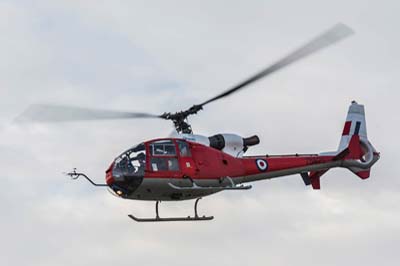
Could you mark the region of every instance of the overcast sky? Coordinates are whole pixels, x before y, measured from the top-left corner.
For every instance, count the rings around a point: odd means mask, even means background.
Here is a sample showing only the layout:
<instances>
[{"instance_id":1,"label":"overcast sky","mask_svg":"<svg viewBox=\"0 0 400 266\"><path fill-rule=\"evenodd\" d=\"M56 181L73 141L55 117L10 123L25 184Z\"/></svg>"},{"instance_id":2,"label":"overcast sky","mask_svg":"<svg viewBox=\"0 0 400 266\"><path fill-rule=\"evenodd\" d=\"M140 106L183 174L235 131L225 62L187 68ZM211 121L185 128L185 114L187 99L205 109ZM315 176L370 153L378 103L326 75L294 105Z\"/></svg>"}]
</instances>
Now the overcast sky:
<instances>
[{"instance_id":1,"label":"overcast sky","mask_svg":"<svg viewBox=\"0 0 400 266\"><path fill-rule=\"evenodd\" d=\"M53 1L0 0L0 150L2 189L0 196L1 221L0 232L0 265L7 265L251 265L398 265L400 237L400 171L397 165L399 118L398 114L400 55L398 1L363 1L359 0L305 1L272 0L268 1ZM73 181L61 174L75 167L102 183L105 170L116 156L124 150L144 140L168 135L173 130L169 122L149 120L93 122L44 125L15 125L11 121L32 103L54 103L159 113L180 110L213 96L271 63L338 22L344 22L355 30L356 35L292 66L228 98L211 104L191 121L196 133L207 135L223 132L231 132L246 136L258 134L261 144L249 150L247 154L302 153L336 150L348 107L352 99L366 105L368 137L382 156L372 171L370 179L363 181L347 170L335 168L322 177L322 191L313 191L297 176L253 183L253 190L224 192L203 199L199 205L199 212L217 217L212 222L137 224L125 215L154 216L154 203L117 199L101 188L94 188L83 180ZM193 201L161 203L160 215L191 215Z\"/></svg>"}]
</instances>

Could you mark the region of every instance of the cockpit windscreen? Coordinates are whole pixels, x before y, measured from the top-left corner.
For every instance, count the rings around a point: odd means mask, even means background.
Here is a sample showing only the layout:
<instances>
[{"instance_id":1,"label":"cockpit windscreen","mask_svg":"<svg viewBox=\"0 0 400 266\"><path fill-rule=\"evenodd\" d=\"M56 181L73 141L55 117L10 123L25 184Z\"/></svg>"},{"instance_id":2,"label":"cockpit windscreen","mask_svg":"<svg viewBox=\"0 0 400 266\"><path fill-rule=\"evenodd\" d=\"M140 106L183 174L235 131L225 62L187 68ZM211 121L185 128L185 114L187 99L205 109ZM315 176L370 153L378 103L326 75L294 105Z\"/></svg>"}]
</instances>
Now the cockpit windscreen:
<instances>
[{"instance_id":1,"label":"cockpit windscreen","mask_svg":"<svg viewBox=\"0 0 400 266\"><path fill-rule=\"evenodd\" d=\"M116 178L121 178L129 176L139 176L143 177L145 169L146 161L146 152L144 142L134 147L121 154L120 156L116 158L113 171L113 176Z\"/></svg>"}]
</instances>

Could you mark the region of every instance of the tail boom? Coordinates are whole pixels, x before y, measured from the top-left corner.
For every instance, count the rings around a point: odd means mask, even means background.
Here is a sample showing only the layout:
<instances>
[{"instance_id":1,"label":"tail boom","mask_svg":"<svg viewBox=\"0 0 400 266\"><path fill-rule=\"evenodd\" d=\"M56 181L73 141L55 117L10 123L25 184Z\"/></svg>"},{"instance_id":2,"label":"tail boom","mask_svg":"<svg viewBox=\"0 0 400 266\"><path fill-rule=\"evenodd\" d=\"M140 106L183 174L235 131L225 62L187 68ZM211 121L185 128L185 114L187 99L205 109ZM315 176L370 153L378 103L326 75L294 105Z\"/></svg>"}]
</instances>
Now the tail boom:
<instances>
[{"instance_id":1,"label":"tail boom","mask_svg":"<svg viewBox=\"0 0 400 266\"><path fill-rule=\"evenodd\" d=\"M248 182L279 177L289 175L300 174L305 184L310 185L315 189L320 189L320 179L329 169L337 167L347 168L363 180L370 176L370 168L379 160L380 155L368 140L367 135L365 119L364 106L360 105L353 101L349 109L342 135L338 151L325 153L306 155L286 155L264 156L244 157L243 162L245 166L247 175L241 178L240 182ZM259 167L259 162L265 167Z\"/></svg>"},{"instance_id":2,"label":"tail boom","mask_svg":"<svg viewBox=\"0 0 400 266\"><path fill-rule=\"evenodd\" d=\"M343 153L347 153L346 158L338 159L337 155L325 156L327 155L288 155L264 156L244 157L243 162L246 168L247 175L237 180L240 182L249 182L280 177L289 175L300 174L302 177L305 184L310 185L315 189L320 189L320 178L329 170L333 168L340 167L347 168L363 179L369 178L370 169L375 162L379 159L379 153L374 152L371 150L363 155L363 160L355 159L355 156L350 149ZM261 160L265 161L268 169L264 170L257 169L257 160Z\"/></svg>"}]
</instances>

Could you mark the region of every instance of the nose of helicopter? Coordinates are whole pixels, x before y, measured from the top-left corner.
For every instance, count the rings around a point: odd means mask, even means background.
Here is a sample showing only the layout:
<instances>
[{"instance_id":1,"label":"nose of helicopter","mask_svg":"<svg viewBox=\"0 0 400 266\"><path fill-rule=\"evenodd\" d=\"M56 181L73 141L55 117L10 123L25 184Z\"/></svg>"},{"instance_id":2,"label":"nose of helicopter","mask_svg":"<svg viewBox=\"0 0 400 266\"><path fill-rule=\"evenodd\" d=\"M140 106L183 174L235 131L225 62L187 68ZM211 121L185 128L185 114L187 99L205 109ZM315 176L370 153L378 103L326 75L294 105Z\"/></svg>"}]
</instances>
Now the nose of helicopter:
<instances>
[{"instance_id":1,"label":"nose of helicopter","mask_svg":"<svg viewBox=\"0 0 400 266\"><path fill-rule=\"evenodd\" d=\"M114 182L114 179L112 174L112 170L114 166L114 162L113 162L106 171L106 177L105 177L107 185L111 187Z\"/></svg>"},{"instance_id":2,"label":"nose of helicopter","mask_svg":"<svg viewBox=\"0 0 400 266\"><path fill-rule=\"evenodd\" d=\"M144 176L144 168L137 168L132 165L130 161L115 159L106 171L106 183L117 195L122 197L126 197L131 194L139 187L143 180Z\"/></svg>"},{"instance_id":3,"label":"nose of helicopter","mask_svg":"<svg viewBox=\"0 0 400 266\"><path fill-rule=\"evenodd\" d=\"M113 171L115 163L116 162L112 162L108 169L106 171L106 175L105 180L106 178L106 184L119 196L123 195L123 193L121 189L116 183L116 181L113 175Z\"/></svg>"}]
</instances>

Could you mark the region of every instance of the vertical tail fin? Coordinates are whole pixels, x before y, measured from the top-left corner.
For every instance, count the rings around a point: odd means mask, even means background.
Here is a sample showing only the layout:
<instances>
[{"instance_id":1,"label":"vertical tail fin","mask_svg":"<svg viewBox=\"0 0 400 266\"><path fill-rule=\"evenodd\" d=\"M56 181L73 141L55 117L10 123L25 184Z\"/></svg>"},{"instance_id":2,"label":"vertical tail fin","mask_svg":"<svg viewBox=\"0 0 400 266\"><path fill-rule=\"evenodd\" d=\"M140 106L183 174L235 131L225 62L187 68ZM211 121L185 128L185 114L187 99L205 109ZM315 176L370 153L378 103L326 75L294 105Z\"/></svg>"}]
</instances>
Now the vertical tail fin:
<instances>
[{"instance_id":1,"label":"vertical tail fin","mask_svg":"<svg viewBox=\"0 0 400 266\"><path fill-rule=\"evenodd\" d=\"M353 101L350 106L347 115L338 150L335 152L322 153L319 155L328 155L332 156L332 162L336 162L339 164L333 167L342 167L347 168L362 179L367 179L370 175L370 169L376 162L380 158L380 154L375 149L369 141L367 135L366 123L364 106L357 103L358 102ZM325 169L300 173L305 185L312 185L313 189L320 189L320 179L331 167Z\"/></svg>"},{"instance_id":2,"label":"vertical tail fin","mask_svg":"<svg viewBox=\"0 0 400 266\"><path fill-rule=\"evenodd\" d=\"M339 145L339 149L335 152L323 153L319 155L333 155L332 161L340 163L336 166L345 167L362 179L365 179L369 177L371 171L371 167L379 160L380 155L375 149L369 141L367 135L367 128L365 120L365 115L364 106L354 101L350 104ZM312 189L320 189L321 187L320 178L332 167L328 167L325 169L300 173L303 180L306 185L312 185Z\"/></svg>"},{"instance_id":3,"label":"vertical tail fin","mask_svg":"<svg viewBox=\"0 0 400 266\"><path fill-rule=\"evenodd\" d=\"M358 102L353 101L349 108L342 134L338 150L339 154L347 150L349 152L344 159L358 160L358 165L353 162L354 166L350 165L347 168L362 179L368 178L370 174L370 167L363 167L375 162L379 157L379 155L368 140L367 133L364 106L357 103Z\"/></svg>"},{"instance_id":4,"label":"vertical tail fin","mask_svg":"<svg viewBox=\"0 0 400 266\"><path fill-rule=\"evenodd\" d=\"M367 134L365 115L364 106L357 103L357 102L353 101L349 108L347 115L345 124L343 130L342 135L339 146L339 151L342 151L348 147L350 143L352 136L357 135L362 140L368 141Z\"/></svg>"}]
</instances>

